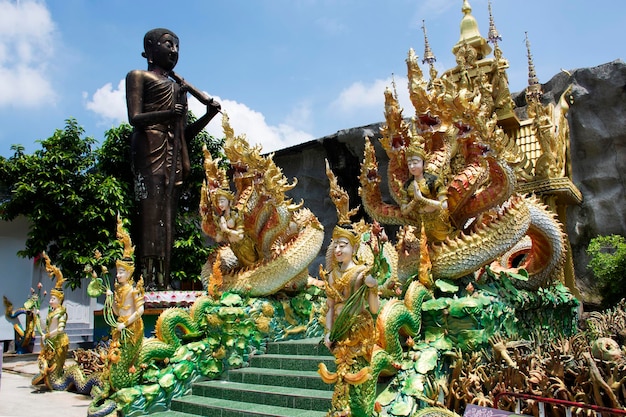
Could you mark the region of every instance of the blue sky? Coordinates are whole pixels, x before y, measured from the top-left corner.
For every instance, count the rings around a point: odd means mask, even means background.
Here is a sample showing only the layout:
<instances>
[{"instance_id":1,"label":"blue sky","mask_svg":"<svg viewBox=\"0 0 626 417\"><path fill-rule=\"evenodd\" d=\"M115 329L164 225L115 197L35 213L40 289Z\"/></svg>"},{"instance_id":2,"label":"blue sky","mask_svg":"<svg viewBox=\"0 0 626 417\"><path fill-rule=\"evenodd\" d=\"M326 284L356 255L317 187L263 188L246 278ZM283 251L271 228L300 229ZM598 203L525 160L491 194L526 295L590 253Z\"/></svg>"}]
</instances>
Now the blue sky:
<instances>
[{"instance_id":1,"label":"blue sky","mask_svg":"<svg viewBox=\"0 0 626 417\"><path fill-rule=\"evenodd\" d=\"M379 122L383 117L383 92L394 76L405 115L413 114L406 93L406 56L410 47L421 57L425 49L421 26L424 19L430 44L437 58L436 67L441 71L456 65L450 48L459 40L462 0L234 0L226 1L182 0L177 2L157 0L0 0L0 156L12 156L11 144L22 144L30 154L40 146L35 142L50 137L56 129L63 129L66 119L73 116L89 135L101 143L107 129L127 120L123 81L128 71L147 67L141 55L143 34L154 27L168 27L180 37L180 56L176 71L189 82L221 101L237 134L245 134L250 144L261 144L264 151L272 151L335 133L339 130ZM504 39L499 43L511 67L508 72L511 91L521 91L527 84L528 70L524 32L528 32L535 67L540 82L545 83L560 71L600 65L625 56L626 2L619 0L524 0L491 0L496 27ZM489 26L487 0L469 0L482 35L486 37ZM218 117L206 129L215 136L222 136ZM198 116L202 107L192 101L191 107Z\"/></svg>"}]
</instances>

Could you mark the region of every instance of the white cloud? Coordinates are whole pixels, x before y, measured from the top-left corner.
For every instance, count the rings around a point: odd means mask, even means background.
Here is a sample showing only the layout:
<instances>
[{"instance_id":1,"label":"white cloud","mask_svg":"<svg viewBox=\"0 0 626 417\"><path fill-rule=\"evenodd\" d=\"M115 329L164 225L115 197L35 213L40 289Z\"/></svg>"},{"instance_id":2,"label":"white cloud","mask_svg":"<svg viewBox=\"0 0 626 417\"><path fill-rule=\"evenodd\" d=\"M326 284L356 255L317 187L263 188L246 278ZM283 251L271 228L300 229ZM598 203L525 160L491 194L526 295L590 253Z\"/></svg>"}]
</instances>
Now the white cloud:
<instances>
[{"instance_id":1,"label":"white cloud","mask_svg":"<svg viewBox=\"0 0 626 417\"><path fill-rule=\"evenodd\" d=\"M387 87L393 89L394 79L400 105L405 109L404 116L411 116L413 112L409 98L407 86L408 82L407 77L390 77L386 79L379 79L367 84L359 81L354 83L342 91L337 98L331 104L332 109L346 116L351 116L357 113L371 120L378 120L384 109L384 92Z\"/></svg>"},{"instance_id":2,"label":"white cloud","mask_svg":"<svg viewBox=\"0 0 626 417\"><path fill-rule=\"evenodd\" d=\"M213 97L220 102L224 111L229 115L230 123L237 135L245 134L248 141L252 146L260 144L264 152L270 152L314 139L314 136L305 131L310 125L311 112L309 106L305 104L301 104L295 107L284 123L274 126L268 125L263 114L235 101ZM127 120L127 110L125 98L125 81L123 78L114 90L111 83L107 83L96 91L90 100L87 93L83 93L84 98L87 99L86 107L101 117L102 124L119 123ZM209 124L206 128L207 132L217 138L224 137L219 114ZM201 117L206 111L206 107L194 98L190 96L189 103L190 109L196 117Z\"/></svg>"},{"instance_id":3,"label":"white cloud","mask_svg":"<svg viewBox=\"0 0 626 417\"><path fill-rule=\"evenodd\" d=\"M28 0L16 2L0 0L0 78L2 85L2 93L0 97L0 106L25 107L32 107L48 105L54 102L56 95L47 74L47 66L54 53L54 43L55 27L48 10L43 3Z\"/></svg>"},{"instance_id":4,"label":"white cloud","mask_svg":"<svg viewBox=\"0 0 626 417\"><path fill-rule=\"evenodd\" d=\"M294 107L291 112L285 119L285 123L289 125L305 131L310 131L313 129L312 114L310 103L301 102Z\"/></svg>"},{"instance_id":5,"label":"white cloud","mask_svg":"<svg viewBox=\"0 0 626 417\"><path fill-rule=\"evenodd\" d=\"M0 65L0 83L2 90L2 94L0 94L0 107L8 106L17 107L32 108L55 102L56 95L52 88L50 83L42 71L24 66L8 69Z\"/></svg>"},{"instance_id":6,"label":"white cloud","mask_svg":"<svg viewBox=\"0 0 626 417\"><path fill-rule=\"evenodd\" d=\"M302 130L298 127L307 124L311 113L306 106L298 106L285 121L277 126L268 125L263 114L250 108L245 104L230 100L214 97L221 104L223 111L228 114L230 124L236 135L245 134L246 139L251 146L261 145L263 153L271 152L305 142L315 139L314 136ZM206 129L211 135L217 138L221 138L224 136L219 115L209 123ZM198 117L205 113L205 107L195 99L190 99L190 110ZM293 125L295 120L298 120L297 126Z\"/></svg>"},{"instance_id":7,"label":"white cloud","mask_svg":"<svg viewBox=\"0 0 626 417\"><path fill-rule=\"evenodd\" d=\"M117 88L113 90L111 82L106 84L95 92L91 100L87 101L86 108L97 114L103 119L102 122L107 124L113 122L118 124L127 121L127 114L125 86L125 79L122 79L118 84ZM83 93L84 98L88 98L87 93Z\"/></svg>"}]
</instances>

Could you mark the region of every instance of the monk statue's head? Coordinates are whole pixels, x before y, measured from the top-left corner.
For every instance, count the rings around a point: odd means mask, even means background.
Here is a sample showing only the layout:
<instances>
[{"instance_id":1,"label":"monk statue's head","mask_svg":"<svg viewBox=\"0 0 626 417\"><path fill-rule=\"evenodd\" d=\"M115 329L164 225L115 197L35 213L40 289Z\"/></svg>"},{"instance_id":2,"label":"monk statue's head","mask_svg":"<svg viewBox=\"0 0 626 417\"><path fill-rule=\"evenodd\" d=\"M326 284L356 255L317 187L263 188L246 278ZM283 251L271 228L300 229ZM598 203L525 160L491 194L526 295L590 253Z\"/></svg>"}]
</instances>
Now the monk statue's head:
<instances>
[{"instance_id":1,"label":"monk statue's head","mask_svg":"<svg viewBox=\"0 0 626 417\"><path fill-rule=\"evenodd\" d=\"M179 38L173 31L163 28L156 28L147 32L144 37L144 51L141 55L147 59L149 65L155 65L169 71L174 68L178 60L179 42Z\"/></svg>"}]
</instances>

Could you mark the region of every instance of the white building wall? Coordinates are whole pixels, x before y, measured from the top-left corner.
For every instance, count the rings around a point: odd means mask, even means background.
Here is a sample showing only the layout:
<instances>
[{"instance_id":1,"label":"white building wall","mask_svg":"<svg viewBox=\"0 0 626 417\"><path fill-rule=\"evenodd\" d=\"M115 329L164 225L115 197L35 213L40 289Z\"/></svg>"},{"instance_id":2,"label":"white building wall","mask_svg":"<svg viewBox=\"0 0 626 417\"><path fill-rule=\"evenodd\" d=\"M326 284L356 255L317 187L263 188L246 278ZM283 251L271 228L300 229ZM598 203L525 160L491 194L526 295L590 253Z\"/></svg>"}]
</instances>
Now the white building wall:
<instances>
[{"instance_id":1,"label":"white building wall","mask_svg":"<svg viewBox=\"0 0 626 417\"><path fill-rule=\"evenodd\" d=\"M33 280L35 267L32 259L17 257L17 251L24 249L29 226L27 219L22 216L11 222L0 221L0 296L6 296L13 304L15 308L21 307L30 294L30 289L33 285ZM4 303L0 307L0 341L14 339L13 322L6 317ZM25 321L23 314L20 319L23 326Z\"/></svg>"},{"instance_id":2,"label":"white building wall","mask_svg":"<svg viewBox=\"0 0 626 417\"><path fill-rule=\"evenodd\" d=\"M33 259L27 259L16 256L18 251L24 249L30 222L26 218L21 217L11 222L0 221L0 296L5 295L13 304L14 309L21 307L28 297L32 287L36 292L38 283L42 284L41 294L42 298L40 313L42 326L45 326L49 302L50 290L54 287L54 283L45 270L44 265L35 266ZM87 295L86 289L88 282L84 281L80 289L74 291L64 288L65 299L64 304L68 312L68 325L74 323L81 328L93 329L93 310L102 307ZM13 324L15 320L6 318L4 304L0 308L0 341L13 340L14 336ZM18 318L23 327L25 323L25 318L23 314ZM44 292L47 294L44 298Z\"/></svg>"}]
</instances>

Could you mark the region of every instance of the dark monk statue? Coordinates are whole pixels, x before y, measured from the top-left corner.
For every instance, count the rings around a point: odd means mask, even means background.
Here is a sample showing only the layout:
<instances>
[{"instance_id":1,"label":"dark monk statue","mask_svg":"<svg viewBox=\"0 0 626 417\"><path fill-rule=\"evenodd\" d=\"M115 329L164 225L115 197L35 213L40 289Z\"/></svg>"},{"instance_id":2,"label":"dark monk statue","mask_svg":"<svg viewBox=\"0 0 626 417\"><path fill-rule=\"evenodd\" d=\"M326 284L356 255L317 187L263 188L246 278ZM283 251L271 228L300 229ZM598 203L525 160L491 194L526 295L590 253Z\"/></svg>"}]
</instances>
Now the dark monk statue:
<instances>
[{"instance_id":1,"label":"dark monk statue","mask_svg":"<svg viewBox=\"0 0 626 417\"><path fill-rule=\"evenodd\" d=\"M134 128L131 140L131 154L134 180L135 196L139 203L138 234L133 240L137 246L137 260L147 288L164 290L169 288L170 263L177 205L182 183L191 168L186 144L197 135L221 109L220 104L186 82L173 72L179 56L179 39L171 30L159 28L148 31L144 38L144 55L148 65L147 70L133 70L126 76L126 94L129 122ZM208 107L206 113L192 124L187 125L187 93L191 94Z\"/></svg>"}]
</instances>

